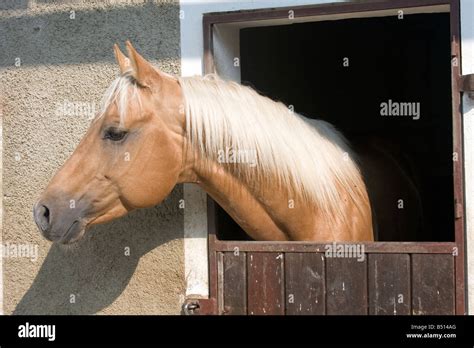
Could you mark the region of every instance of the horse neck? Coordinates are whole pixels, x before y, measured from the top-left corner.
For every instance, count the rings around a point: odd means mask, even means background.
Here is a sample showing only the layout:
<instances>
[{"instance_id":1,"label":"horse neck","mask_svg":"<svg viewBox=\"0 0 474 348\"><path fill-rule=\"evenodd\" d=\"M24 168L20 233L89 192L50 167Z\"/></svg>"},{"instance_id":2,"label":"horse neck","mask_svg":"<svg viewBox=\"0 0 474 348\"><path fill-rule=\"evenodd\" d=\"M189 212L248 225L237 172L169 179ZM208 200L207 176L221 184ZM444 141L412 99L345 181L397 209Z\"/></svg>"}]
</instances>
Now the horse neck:
<instances>
[{"instance_id":1,"label":"horse neck","mask_svg":"<svg viewBox=\"0 0 474 348\"><path fill-rule=\"evenodd\" d=\"M353 202L344 191L341 191L341 201L337 203L343 206L344 214L330 219L317 209L316 205L305 200L287 188L279 185L277 180L267 177L255 176L253 180L247 179L243 176L236 175L235 168L200 156L198 151L190 149L185 153L192 153L186 162L181 182L193 183L197 184L205 191L244 229L247 234L255 240L318 240L322 241L341 240L371 240L372 229L370 207L366 194L357 198L357 202ZM347 216L355 217L348 226L347 222Z\"/></svg>"},{"instance_id":2,"label":"horse neck","mask_svg":"<svg viewBox=\"0 0 474 348\"><path fill-rule=\"evenodd\" d=\"M213 198L246 232L251 237L255 240L288 240L288 237L269 214L265 208L256 197L255 184L251 185L232 173L228 168L221 164L211 160L194 157L193 165L189 164L185 167L188 169L185 182L189 182L197 184Z\"/></svg>"}]
</instances>

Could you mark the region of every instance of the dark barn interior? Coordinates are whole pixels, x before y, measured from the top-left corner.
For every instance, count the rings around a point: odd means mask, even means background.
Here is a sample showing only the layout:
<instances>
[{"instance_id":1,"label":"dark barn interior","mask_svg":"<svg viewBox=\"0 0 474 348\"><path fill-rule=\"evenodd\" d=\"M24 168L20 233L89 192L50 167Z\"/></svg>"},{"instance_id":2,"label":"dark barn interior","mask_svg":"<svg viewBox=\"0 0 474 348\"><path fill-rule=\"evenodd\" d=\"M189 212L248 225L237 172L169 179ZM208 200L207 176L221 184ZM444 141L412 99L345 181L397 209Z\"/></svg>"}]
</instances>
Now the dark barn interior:
<instances>
[{"instance_id":1,"label":"dark barn interior","mask_svg":"<svg viewBox=\"0 0 474 348\"><path fill-rule=\"evenodd\" d=\"M454 241L453 161L450 48L450 26L448 13L406 15L402 20L395 16L325 21L266 27L245 28L240 30L241 74L242 83L252 86L262 94L294 106L295 111L308 117L323 119L335 125L354 146L365 139L373 139L386 145L412 180L420 195L423 211L422 222L419 233L403 240L422 241ZM410 117L381 117L381 104L390 100L402 102L415 102L420 104L420 116L417 121ZM219 206L217 212L218 239L235 240L249 239L241 229Z\"/></svg>"}]
</instances>

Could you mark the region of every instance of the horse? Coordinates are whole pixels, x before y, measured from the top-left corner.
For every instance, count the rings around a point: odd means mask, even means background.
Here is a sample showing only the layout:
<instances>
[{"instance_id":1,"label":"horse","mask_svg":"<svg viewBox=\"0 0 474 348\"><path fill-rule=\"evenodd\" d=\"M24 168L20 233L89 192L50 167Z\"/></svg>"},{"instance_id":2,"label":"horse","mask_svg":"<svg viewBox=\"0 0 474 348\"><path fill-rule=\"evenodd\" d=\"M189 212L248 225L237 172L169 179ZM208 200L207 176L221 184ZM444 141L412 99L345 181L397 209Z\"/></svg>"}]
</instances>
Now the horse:
<instances>
[{"instance_id":1,"label":"horse","mask_svg":"<svg viewBox=\"0 0 474 348\"><path fill-rule=\"evenodd\" d=\"M374 241L373 209L358 158L342 134L326 121L306 119L281 103L261 95L251 88L212 75L176 78L155 68L127 41L128 58L115 43L114 50L120 73L105 92L100 109L74 152L54 176L33 207L34 219L42 235L54 243L69 244L80 240L91 226L119 218L132 210L156 205L163 201L177 183L190 183L199 185L237 222L252 239L262 241Z\"/></svg>"}]
</instances>

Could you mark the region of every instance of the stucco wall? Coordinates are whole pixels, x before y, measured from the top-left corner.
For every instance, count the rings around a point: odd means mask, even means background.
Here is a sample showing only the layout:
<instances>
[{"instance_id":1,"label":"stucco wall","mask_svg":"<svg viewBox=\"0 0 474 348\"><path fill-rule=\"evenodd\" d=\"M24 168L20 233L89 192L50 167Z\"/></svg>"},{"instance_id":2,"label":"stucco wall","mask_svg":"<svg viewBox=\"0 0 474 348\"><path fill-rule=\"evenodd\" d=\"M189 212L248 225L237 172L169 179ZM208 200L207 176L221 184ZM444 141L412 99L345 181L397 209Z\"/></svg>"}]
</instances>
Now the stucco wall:
<instances>
[{"instance_id":1,"label":"stucco wall","mask_svg":"<svg viewBox=\"0 0 474 348\"><path fill-rule=\"evenodd\" d=\"M7 257L3 259L3 307L5 313L150 314L179 313L185 286L183 251L183 213L177 202L182 196L182 187L177 187L166 201L158 207L137 211L122 219L91 229L83 241L71 247L53 245L41 237L32 219L32 206L54 173L72 152L90 123L90 115L85 110L98 106L102 94L118 72L113 55L112 44L130 39L139 51L166 72L180 75L179 22L179 4L168 1L54 1L48 0L8 1L0 3L0 107L3 111L3 243L38 245L38 259ZM70 114L63 111L65 103L87 106L84 110ZM125 247L130 247L130 256L125 255Z\"/></svg>"}]
</instances>

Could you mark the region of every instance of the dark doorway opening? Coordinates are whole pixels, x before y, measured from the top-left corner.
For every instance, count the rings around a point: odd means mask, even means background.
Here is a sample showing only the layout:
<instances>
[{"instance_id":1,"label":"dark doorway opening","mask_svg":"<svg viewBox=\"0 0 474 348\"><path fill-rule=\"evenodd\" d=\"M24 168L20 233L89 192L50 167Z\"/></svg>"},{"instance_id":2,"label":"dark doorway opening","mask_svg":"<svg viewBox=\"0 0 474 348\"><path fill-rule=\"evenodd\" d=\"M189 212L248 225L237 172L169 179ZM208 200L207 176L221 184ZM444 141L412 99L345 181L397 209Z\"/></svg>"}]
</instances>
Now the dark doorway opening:
<instances>
[{"instance_id":1,"label":"dark doorway opening","mask_svg":"<svg viewBox=\"0 0 474 348\"><path fill-rule=\"evenodd\" d=\"M301 23L290 25L247 28L240 30L240 59L242 83L252 86L261 93L294 107L295 111L308 117L322 119L334 124L348 139L355 146L365 139L372 138L386 146L404 169L418 190L423 208L422 222L419 233L402 240L409 241L454 241L453 137L451 83L450 20L449 13L405 15L402 20L395 16ZM249 239L239 226L219 207L217 211L218 239L235 240ZM419 103L419 116L381 117L381 104L392 102Z\"/></svg>"}]
</instances>

